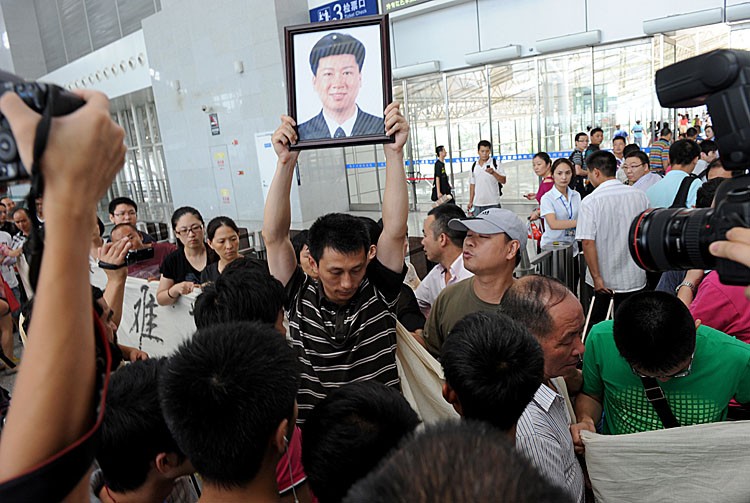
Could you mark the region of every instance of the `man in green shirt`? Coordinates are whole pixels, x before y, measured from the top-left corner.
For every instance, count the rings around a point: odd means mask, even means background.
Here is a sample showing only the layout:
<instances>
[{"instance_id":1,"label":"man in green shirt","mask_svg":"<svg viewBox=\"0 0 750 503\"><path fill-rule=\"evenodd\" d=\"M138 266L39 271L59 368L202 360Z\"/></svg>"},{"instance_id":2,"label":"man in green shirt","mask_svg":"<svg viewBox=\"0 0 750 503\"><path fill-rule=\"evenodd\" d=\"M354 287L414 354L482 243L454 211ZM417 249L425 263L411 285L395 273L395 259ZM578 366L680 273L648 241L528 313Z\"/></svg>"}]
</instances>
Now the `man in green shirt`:
<instances>
[{"instance_id":1,"label":"man in green shirt","mask_svg":"<svg viewBox=\"0 0 750 503\"><path fill-rule=\"evenodd\" d=\"M644 292L624 301L615 315L615 319L595 325L587 338L583 372L583 391L576 401L575 410L578 421L571 429L577 452L583 452L580 430L594 431L604 410L603 434L625 434L664 428L659 415L647 398L641 376L655 378L680 426L722 421L726 418L729 401L734 398L740 403L750 403L750 346L719 331L703 326L692 318L686 306L678 298L663 292Z\"/></svg>"}]
</instances>

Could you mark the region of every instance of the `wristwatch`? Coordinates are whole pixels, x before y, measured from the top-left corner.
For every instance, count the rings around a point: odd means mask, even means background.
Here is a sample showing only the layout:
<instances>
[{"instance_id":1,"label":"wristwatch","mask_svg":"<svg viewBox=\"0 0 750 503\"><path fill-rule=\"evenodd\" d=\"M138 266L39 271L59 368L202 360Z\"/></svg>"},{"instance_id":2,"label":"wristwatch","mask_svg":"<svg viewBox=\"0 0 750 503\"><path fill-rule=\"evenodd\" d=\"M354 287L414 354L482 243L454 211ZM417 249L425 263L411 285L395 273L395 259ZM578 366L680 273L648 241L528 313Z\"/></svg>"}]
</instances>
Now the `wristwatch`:
<instances>
[{"instance_id":1,"label":"wristwatch","mask_svg":"<svg viewBox=\"0 0 750 503\"><path fill-rule=\"evenodd\" d=\"M695 285L691 282L687 281L684 281L678 285L675 289L675 294L679 294L678 293L681 287L685 286L691 289L694 295L696 291L696 289Z\"/></svg>"}]
</instances>

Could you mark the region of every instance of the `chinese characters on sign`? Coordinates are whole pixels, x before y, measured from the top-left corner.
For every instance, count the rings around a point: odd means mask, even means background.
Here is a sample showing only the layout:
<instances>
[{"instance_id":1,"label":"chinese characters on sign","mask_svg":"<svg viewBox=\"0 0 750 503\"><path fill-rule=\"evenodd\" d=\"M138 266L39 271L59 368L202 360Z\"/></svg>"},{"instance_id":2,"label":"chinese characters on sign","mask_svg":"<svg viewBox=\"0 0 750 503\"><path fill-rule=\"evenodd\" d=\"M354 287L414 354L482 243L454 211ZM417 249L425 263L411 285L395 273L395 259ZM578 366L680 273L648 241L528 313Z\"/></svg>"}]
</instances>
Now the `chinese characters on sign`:
<instances>
[{"instance_id":1,"label":"chinese characters on sign","mask_svg":"<svg viewBox=\"0 0 750 503\"><path fill-rule=\"evenodd\" d=\"M332 2L309 9L311 22L320 22L340 20L363 16L378 15L378 7L377 0L337 0Z\"/></svg>"},{"instance_id":2,"label":"chinese characters on sign","mask_svg":"<svg viewBox=\"0 0 750 503\"><path fill-rule=\"evenodd\" d=\"M399 10L429 1L430 0L382 0L382 9L383 15L394 11Z\"/></svg>"},{"instance_id":3,"label":"chinese characters on sign","mask_svg":"<svg viewBox=\"0 0 750 503\"><path fill-rule=\"evenodd\" d=\"M158 337L153 334L153 330L159 326L154 322L158 316L154 311L157 305L154 295L149 290L149 285L142 285L141 290L142 296L133 304L134 316L133 324L130 329L131 334L134 332L139 335L139 343L138 348L142 350L144 339L162 343L164 342L163 338Z\"/></svg>"}]
</instances>

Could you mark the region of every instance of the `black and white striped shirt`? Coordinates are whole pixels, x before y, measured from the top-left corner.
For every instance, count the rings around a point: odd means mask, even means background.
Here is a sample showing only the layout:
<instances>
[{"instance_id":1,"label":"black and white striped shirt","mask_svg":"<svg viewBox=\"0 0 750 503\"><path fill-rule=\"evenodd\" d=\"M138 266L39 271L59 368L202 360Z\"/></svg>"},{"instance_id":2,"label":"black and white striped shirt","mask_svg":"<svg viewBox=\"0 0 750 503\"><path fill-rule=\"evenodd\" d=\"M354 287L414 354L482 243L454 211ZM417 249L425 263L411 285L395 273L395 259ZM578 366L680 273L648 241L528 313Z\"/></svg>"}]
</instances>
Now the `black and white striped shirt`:
<instances>
[{"instance_id":1,"label":"black and white striped shirt","mask_svg":"<svg viewBox=\"0 0 750 503\"><path fill-rule=\"evenodd\" d=\"M396 306L405 272L397 273L390 270L375 259L368 266L366 275L352 299L343 307L326 300L321 284L303 273L299 266L287 285L289 328L293 347L296 351L301 365L301 382L297 399L299 411L298 423L302 424L313 407L331 391L347 383L372 379L394 387L400 387L400 382L396 364Z\"/></svg>"}]
</instances>

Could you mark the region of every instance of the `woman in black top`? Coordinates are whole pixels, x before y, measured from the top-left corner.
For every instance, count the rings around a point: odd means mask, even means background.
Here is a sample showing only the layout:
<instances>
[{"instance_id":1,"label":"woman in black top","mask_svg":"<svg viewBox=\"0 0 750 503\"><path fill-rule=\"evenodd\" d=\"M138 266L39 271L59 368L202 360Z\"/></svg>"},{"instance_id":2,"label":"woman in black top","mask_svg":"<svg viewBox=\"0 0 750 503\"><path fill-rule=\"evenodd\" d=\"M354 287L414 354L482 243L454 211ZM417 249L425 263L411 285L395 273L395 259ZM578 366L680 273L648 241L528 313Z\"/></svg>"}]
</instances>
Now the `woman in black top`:
<instances>
[{"instance_id":1,"label":"woman in black top","mask_svg":"<svg viewBox=\"0 0 750 503\"><path fill-rule=\"evenodd\" d=\"M178 240L178 249L165 257L160 267L161 277L157 292L157 302L161 305L173 305L180 296L192 292L195 287L199 286L201 274L207 266L219 259L205 243L203 218L197 209L185 206L178 209L172 214L171 223Z\"/></svg>"},{"instance_id":2,"label":"woman in black top","mask_svg":"<svg viewBox=\"0 0 750 503\"><path fill-rule=\"evenodd\" d=\"M444 161L447 153L445 147L441 145L436 148L436 152L438 159L435 163L434 180L436 200L444 195L448 195L452 193L452 189L450 185Z\"/></svg>"},{"instance_id":3,"label":"woman in black top","mask_svg":"<svg viewBox=\"0 0 750 503\"><path fill-rule=\"evenodd\" d=\"M239 229L235 223L231 218L224 216L220 216L211 220L207 227L208 245L215 251L219 258L218 262L208 265L201 275L201 283L215 282L223 271L225 267L235 260L243 258L239 253Z\"/></svg>"}]
</instances>

